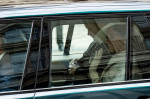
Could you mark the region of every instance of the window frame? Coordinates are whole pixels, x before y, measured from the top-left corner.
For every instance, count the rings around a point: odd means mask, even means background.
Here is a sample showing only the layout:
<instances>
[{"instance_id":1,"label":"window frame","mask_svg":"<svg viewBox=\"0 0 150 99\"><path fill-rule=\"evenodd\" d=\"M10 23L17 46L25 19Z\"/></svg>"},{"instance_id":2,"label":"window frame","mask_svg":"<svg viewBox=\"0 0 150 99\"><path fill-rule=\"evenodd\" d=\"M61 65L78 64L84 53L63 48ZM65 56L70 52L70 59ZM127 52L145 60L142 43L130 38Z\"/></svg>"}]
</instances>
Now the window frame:
<instances>
[{"instance_id":1,"label":"window frame","mask_svg":"<svg viewBox=\"0 0 150 99\"><path fill-rule=\"evenodd\" d=\"M107 18L105 19L110 18L124 18L126 19L126 23L130 22L129 21L129 18L128 20L129 14L127 13L107 13L109 14L103 13L105 14L101 13L98 13L94 14L86 14L72 15L67 15L57 16L47 17L45 18L50 20L50 24L52 21L67 20L71 20L82 19L89 19L100 18L98 19L103 18ZM129 73L130 72L127 72L129 69L129 64L127 64L127 61L129 61L127 57L131 57L127 54L129 54L128 52L130 48L130 47L127 46L127 43L126 46L126 52L127 50L126 57L125 69L126 67L125 72L126 72L128 73L127 76L125 73L125 79L124 83L125 82L127 81ZM130 36L130 34L128 32L128 30L126 36L127 40L126 42L130 44L130 40L128 40L128 36ZM86 86L91 85L96 85L94 84L90 83L92 84L82 84L78 86L84 86L82 87ZM118 84L120 82L111 82L109 83L114 83ZM50 29L51 31L51 36L52 34L52 29ZM71 87L77 86L79 85L74 85ZM50 56L52 57L52 51ZM128 26L128 24L126 28L127 30ZM64 86L59 86L62 87L66 87ZM50 62L50 66L51 68L51 64ZM50 40L51 42L53 41L51 40ZM105 84L104 82L103 85ZM66 86L69 87L71 86ZM52 45L51 46L52 48Z\"/></svg>"},{"instance_id":2,"label":"window frame","mask_svg":"<svg viewBox=\"0 0 150 99\"><path fill-rule=\"evenodd\" d=\"M84 88L89 87L103 86L114 85L130 84L134 83L149 82L150 82L150 79L145 79L131 80L129 79L131 74L130 74L129 70L131 69L130 66L131 68L130 64L131 58L130 51L131 53L131 28L132 28L131 24L132 16L136 16L143 15L146 13L146 14L150 14L150 12L144 12L139 11L135 12L126 12L118 13L120 12L112 13L98 13L92 14L88 13L86 14L70 15L61 15L49 16L45 16L45 20L46 19L50 21L50 25L51 27L51 21L66 20L80 19L95 18L126 18L127 20L126 19L127 27L127 36L126 34L127 38L126 51L127 51L126 56L126 62L125 69L126 67L125 72L126 72L125 77L126 78L125 81L121 81L120 83L120 81L116 82L105 83L89 84L85 84L69 86L62 86L54 88L53 87L43 88L36 89L36 92L45 91L61 90L68 89ZM50 38L52 38L52 32L51 28L50 28L51 32L50 30ZM52 50L50 53L51 58L52 58ZM51 59L50 60L50 69L51 67ZM50 47L52 47L52 43L50 43ZM52 39L49 41L52 42Z\"/></svg>"}]
</instances>

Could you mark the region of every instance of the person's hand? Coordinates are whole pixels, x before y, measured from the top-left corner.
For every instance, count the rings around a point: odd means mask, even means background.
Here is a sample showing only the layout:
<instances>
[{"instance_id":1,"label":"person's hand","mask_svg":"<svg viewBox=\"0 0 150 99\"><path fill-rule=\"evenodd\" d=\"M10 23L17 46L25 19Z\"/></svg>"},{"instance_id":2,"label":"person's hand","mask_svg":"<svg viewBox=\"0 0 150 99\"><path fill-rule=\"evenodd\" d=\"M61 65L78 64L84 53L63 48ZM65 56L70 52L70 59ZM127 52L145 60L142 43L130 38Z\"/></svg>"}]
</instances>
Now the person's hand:
<instances>
[{"instance_id":1,"label":"person's hand","mask_svg":"<svg viewBox=\"0 0 150 99\"><path fill-rule=\"evenodd\" d=\"M97 50L99 51L95 51L94 56L91 58L90 58L89 62L90 66L98 66L100 62L100 61L103 51L102 49Z\"/></svg>"},{"instance_id":2,"label":"person's hand","mask_svg":"<svg viewBox=\"0 0 150 99\"><path fill-rule=\"evenodd\" d=\"M67 70L69 70L69 74L74 74L77 68L79 67L77 62L78 60L79 59L74 59L70 61L69 65L69 69Z\"/></svg>"},{"instance_id":3,"label":"person's hand","mask_svg":"<svg viewBox=\"0 0 150 99\"><path fill-rule=\"evenodd\" d=\"M99 51L95 51L94 55L91 59L90 57L89 63L90 65L89 70L89 74L92 81L92 83L99 83L100 82L100 78L97 71L97 68L100 62L102 56L103 50L101 49L97 50Z\"/></svg>"}]
</instances>

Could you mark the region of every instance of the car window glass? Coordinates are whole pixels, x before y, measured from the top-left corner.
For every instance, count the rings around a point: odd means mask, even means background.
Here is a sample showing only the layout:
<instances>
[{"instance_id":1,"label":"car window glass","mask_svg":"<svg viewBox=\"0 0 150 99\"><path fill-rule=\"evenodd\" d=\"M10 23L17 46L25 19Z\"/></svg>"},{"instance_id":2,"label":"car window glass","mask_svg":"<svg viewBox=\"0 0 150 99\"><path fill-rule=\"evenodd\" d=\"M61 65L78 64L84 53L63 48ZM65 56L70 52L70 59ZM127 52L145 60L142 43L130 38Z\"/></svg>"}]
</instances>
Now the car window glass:
<instances>
[{"instance_id":1,"label":"car window glass","mask_svg":"<svg viewBox=\"0 0 150 99\"><path fill-rule=\"evenodd\" d=\"M150 65L149 61L150 59L149 55L150 49L149 51L150 47L150 37L149 39L150 35L149 36L150 28L150 21L149 16L135 16L134 18L133 16L132 29L132 45L131 64L132 73L131 74L130 79L146 79L150 78L150 77L149 69L150 71L149 63ZM136 73L136 75L131 75L134 73ZM136 68L137 67L139 68Z\"/></svg>"},{"instance_id":2,"label":"car window glass","mask_svg":"<svg viewBox=\"0 0 150 99\"><path fill-rule=\"evenodd\" d=\"M52 32L52 58L50 79L50 83L51 87L60 86L84 84L95 83L113 82L118 81L125 81L125 77L126 49L126 26L127 28L126 22L126 18L102 18L100 19L92 19L70 20L65 20L53 21L51 22ZM59 50L59 44L57 43L58 37L55 36L59 33L56 30L57 27L62 27L61 34L59 37L62 43L61 50ZM118 74L115 73L118 72Z\"/></svg>"},{"instance_id":3,"label":"car window glass","mask_svg":"<svg viewBox=\"0 0 150 99\"><path fill-rule=\"evenodd\" d=\"M31 30L31 22L27 22L25 23L20 23L0 24L0 92L4 91L8 91L19 90L20 88L23 71L26 57L28 43Z\"/></svg>"}]
</instances>

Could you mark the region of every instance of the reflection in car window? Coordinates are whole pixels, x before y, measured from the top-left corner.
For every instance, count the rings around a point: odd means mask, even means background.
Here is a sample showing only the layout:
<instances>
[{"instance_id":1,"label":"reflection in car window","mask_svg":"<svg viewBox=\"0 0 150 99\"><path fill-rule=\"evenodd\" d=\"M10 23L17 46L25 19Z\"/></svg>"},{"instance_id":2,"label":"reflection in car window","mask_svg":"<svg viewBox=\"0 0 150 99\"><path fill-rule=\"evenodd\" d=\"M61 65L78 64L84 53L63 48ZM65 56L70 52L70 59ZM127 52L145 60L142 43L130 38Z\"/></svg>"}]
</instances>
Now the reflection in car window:
<instances>
[{"instance_id":1,"label":"reflection in car window","mask_svg":"<svg viewBox=\"0 0 150 99\"><path fill-rule=\"evenodd\" d=\"M49 40L49 33L48 35L49 30L48 29L49 25L48 22L50 21L45 22L44 20L43 30L42 37L41 46L38 47L42 48L40 50L40 57L38 67L38 71L36 84L36 88L47 88L49 85L49 78L50 80L49 75L50 59L50 55Z\"/></svg>"},{"instance_id":2,"label":"reflection in car window","mask_svg":"<svg viewBox=\"0 0 150 99\"><path fill-rule=\"evenodd\" d=\"M142 79L146 79L150 78L150 66L149 68L150 64L150 59L149 55L150 51L149 48L150 50L150 40L149 36L150 38L149 32L150 34L150 21L149 16L136 16L134 17L133 18L133 24L132 24L133 26L132 31L133 29L132 41L133 39L132 44L132 55L131 53L132 59L132 64L131 62L132 69L131 67L132 71L133 72L137 72L135 78L135 75L131 75L131 78L129 79L138 79L140 77ZM139 68L139 69L133 67L135 67L135 66Z\"/></svg>"},{"instance_id":3,"label":"reflection in car window","mask_svg":"<svg viewBox=\"0 0 150 99\"><path fill-rule=\"evenodd\" d=\"M9 24L0 24L0 92L5 91L19 90L20 88L21 80L23 72L25 61L25 60L27 49L28 42L31 30L31 23L13 23Z\"/></svg>"},{"instance_id":4,"label":"reflection in car window","mask_svg":"<svg viewBox=\"0 0 150 99\"><path fill-rule=\"evenodd\" d=\"M82 84L97 83L110 82L119 81L123 81L125 80L126 46L126 26L127 28L126 22L126 18L103 18L99 19L93 19L71 20L66 20L52 21L52 55L51 74L50 81L51 87L59 86L74 85ZM62 37L63 44L62 46L63 50L59 50L58 43L56 43L57 39L59 39L55 36L57 35L56 27L60 26L62 27ZM115 73L118 72L118 74Z\"/></svg>"},{"instance_id":5,"label":"reflection in car window","mask_svg":"<svg viewBox=\"0 0 150 99\"><path fill-rule=\"evenodd\" d=\"M28 89L34 89L35 83L36 71L38 64L37 66L38 62L38 55L39 45L40 37L41 25L41 21L34 21L32 25L33 29L32 27L32 33L29 46L30 46L28 50L27 60L26 61L24 73L23 78L21 89L23 90Z\"/></svg>"}]
</instances>

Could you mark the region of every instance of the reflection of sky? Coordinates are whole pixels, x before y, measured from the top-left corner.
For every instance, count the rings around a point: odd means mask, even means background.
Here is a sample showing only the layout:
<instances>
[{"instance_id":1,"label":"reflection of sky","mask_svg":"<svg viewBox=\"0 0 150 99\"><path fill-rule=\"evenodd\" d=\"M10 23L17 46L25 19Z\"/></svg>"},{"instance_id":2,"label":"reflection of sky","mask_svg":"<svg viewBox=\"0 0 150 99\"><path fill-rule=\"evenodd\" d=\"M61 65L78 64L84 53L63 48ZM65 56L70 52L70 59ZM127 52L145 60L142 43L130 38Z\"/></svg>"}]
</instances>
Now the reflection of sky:
<instances>
[{"instance_id":1,"label":"reflection of sky","mask_svg":"<svg viewBox=\"0 0 150 99\"><path fill-rule=\"evenodd\" d=\"M91 37L89 36L87 32L88 32L84 25L82 24L79 24L75 25L75 26L73 34L71 46L70 53L71 54L83 53L85 50L86 52L86 50L91 42L93 41ZM52 46L53 53L51 54L56 55L63 55L63 51L60 51L59 52L57 43L56 38L56 28L54 28L53 31L52 35L53 34L52 38L53 46L52 44L53 48ZM63 25L63 44L64 42L63 46L65 46L66 39L68 30L68 25Z\"/></svg>"}]
</instances>

